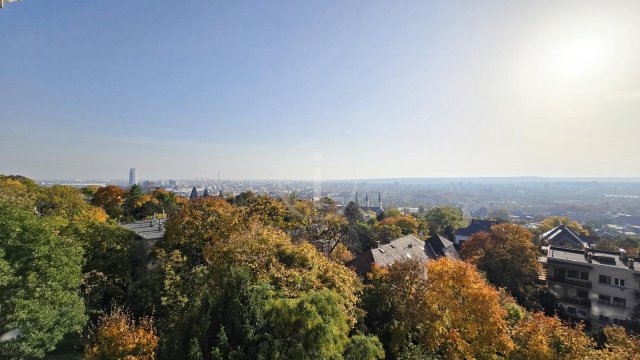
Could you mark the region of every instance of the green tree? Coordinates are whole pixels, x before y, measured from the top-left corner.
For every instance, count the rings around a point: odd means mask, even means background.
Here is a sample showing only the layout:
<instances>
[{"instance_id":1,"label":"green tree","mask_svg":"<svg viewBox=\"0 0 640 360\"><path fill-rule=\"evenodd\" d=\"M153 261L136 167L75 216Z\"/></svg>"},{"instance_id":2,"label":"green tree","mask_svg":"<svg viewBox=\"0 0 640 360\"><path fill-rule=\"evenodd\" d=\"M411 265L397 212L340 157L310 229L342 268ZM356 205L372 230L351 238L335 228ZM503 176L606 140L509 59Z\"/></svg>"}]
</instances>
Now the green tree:
<instances>
[{"instance_id":1,"label":"green tree","mask_svg":"<svg viewBox=\"0 0 640 360\"><path fill-rule=\"evenodd\" d=\"M429 227L429 233L434 234L441 234L451 239L453 238L454 232L457 229L466 226L466 223L463 218L462 209L448 206L442 206L434 208L428 210L425 215L425 219L428 223Z\"/></svg>"},{"instance_id":2,"label":"green tree","mask_svg":"<svg viewBox=\"0 0 640 360\"><path fill-rule=\"evenodd\" d=\"M80 331L85 322L84 305L78 293L78 289L81 283L82 249L79 244L65 237L60 236L48 223L46 219L37 217L32 211L22 210L12 205L0 201L0 334L17 328L21 334L15 339L0 344L0 358L12 359L33 358L42 358L46 352L52 350L65 334Z\"/></svg>"},{"instance_id":3,"label":"green tree","mask_svg":"<svg viewBox=\"0 0 640 360\"><path fill-rule=\"evenodd\" d=\"M384 359L385 354L381 344L377 337L373 336L355 335L350 340L345 349L344 356L343 355L344 360L373 360Z\"/></svg>"},{"instance_id":4,"label":"green tree","mask_svg":"<svg viewBox=\"0 0 640 360\"><path fill-rule=\"evenodd\" d=\"M260 356L264 358L303 359L340 359L349 339L347 335L350 327L345 314L341 309L341 296L327 289L317 291L311 291L294 299L282 298L271 301L266 307L264 340L259 344Z\"/></svg>"},{"instance_id":5,"label":"green tree","mask_svg":"<svg viewBox=\"0 0 640 360\"><path fill-rule=\"evenodd\" d=\"M344 210L344 214L350 224L355 224L355 223L363 220L363 216L361 211L360 211L359 207L355 202L351 201L347 205Z\"/></svg>"}]
</instances>

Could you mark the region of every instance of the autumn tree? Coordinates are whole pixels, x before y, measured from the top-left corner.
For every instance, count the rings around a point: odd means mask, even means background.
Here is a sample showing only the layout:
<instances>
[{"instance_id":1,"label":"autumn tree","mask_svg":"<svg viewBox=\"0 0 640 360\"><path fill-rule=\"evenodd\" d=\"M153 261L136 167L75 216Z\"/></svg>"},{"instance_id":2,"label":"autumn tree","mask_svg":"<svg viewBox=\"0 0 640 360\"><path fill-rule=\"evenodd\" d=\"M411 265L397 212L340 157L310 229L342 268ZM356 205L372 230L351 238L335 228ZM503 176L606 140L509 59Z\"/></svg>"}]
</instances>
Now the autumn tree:
<instances>
[{"instance_id":1,"label":"autumn tree","mask_svg":"<svg viewBox=\"0 0 640 360\"><path fill-rule=\"evenodd\" d=\"M366 323L368 328L378 335L388 351L396 357L408 351L425 356L442 356L447 359L482 358L488 359L509 353L513 347L508 331L507 313L501 305L499 292L487 284L473 266L460 261L445 258L428 262L425 266L417 262L394 263L388 268L375 268L371 275L371 284L366 287L364 302L367 313Z\"/></svg>"},{"instance_id":2,"label":"autumn tree","mask_svg":"<svg viewBox=\"0 0 640 360\"><path fill-rule=\"evenodd\" d=\"M85 320L83 303L78 293L78 289L82 281L81 269L83 261L81 245L71 239L59 235L58 231L50 224L48 219L37 216L31 211L0 201L0 335L12 330L19 332L19 337L7 342L0 342L0 358L12 359L35 358L42 358L48 351L52 350L65 334L80 332Z\"/></svg>"},{"instance_id":3,"label":"autumn tree","mask_svg":"<svg viewBox=\"0 0 640 360\"><path fill-rule=\"evenodd\" d=\"M469 261L477 266L479 270L485 272L488 280L493 284L500 287L504 287L522 304L530 308L536 308L536 283L540 270L537 249L532 241L533 235L527 230L516 225L506 224L492 226L490 234L482 233L474 234L462 245L461 254Z\"/></svg>"},{"instance_id":4,"label":"autumn tree","mask_svg":"<svg viewBox=\"0 0 640 360\"><path fill-rule=\"evenodd\" d=\"M512 332L512 337L516 346L513 352L509 355L509 359L518 360L536 359L543 360L562 360L595 358L599 359L603 357L595 356L594 350L594 343L584 332L583 326L579 324L575 326L565 325L556 317L548 317L539 312L534 312L526 315L514 328Z\"/></svg>"},{"instance_id":5,"label":"autumn tree","mask_svg":"<svg viewBox=\"0 0 640 360\"><path fill-rule=\"evenodd\" d=\"M402 215L404 216L393 217L389 217L385 218L376 225L381 226L395 226L401 230L402 235L418 234L419 223L417 219L409 215Z\"/></svg>"},{"instance_id":6,"label":"autumn tree","mask_svg":"<svg viewBox=\"0 0 640 360\"><path fill-rule=\"evenodd\" d=\"M101 318L96 329L91 332L89 338L89 345L85 348L84 359L91 360L129 359L134 360L150 360L155 359L155 350L158 344L158 337L154 329L153 320L150 318L143 318L137 322L132 319L131 316L122 309L116 308L111 314L105 315Z\"/></svg>"},{"instance_id":7,"label":"autumn tree","mask_svg":"<svg viewBox=\"0 0 640 360\"><path fill-rule=\"evenodd\" d=\"M95 206L101 207L112 219L118 219L123 213L122 205L124 204L127 192L120 187L112 185L107 186L98 188L91 199L91 203Z\"/></svg>"}]
</instances>

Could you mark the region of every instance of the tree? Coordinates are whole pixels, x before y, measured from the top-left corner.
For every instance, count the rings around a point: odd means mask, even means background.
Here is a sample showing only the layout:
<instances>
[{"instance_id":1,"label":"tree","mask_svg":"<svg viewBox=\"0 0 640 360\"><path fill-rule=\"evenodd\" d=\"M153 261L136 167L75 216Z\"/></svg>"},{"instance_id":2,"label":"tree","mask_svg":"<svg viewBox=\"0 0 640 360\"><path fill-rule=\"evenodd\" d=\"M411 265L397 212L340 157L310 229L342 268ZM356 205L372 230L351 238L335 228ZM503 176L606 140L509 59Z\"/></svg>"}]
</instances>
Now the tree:
<instances>
[{"instance_id":1,"label":"tree","mask_svg":"<svg viewBox=\"0 0 640 360\"><path fill-rule=\"evenodd\" d=\"M346 315L341 309L342 297L328 289L318 291L311 291L293 299L281 298L270 301L267 305L265 313L265 323L266 329L264 333L265 339L259 344L260 352L259 357L274 359L278 358L293 359L340 359L343 352L349 340L348 333L350 327Z\"/></svg>"},{"instance_id":2,"label":"tree","mask_svg":"<svg viewBox=\"0 0 640 360\"><path fill-rule=\"evenodd\" d=\"M131 186L126 195L124 206L125 212L127 216L131 216L135 218L139 218L138 213L140 207L144 201L142 200L143 194L141 189L139 185L135 184Z\"/></svg>"},{"instance_id":3,"label":"tree","mask_svg":"<svg viewBox=\"0 0 640 360\"><path fill-rule=\"evenodd\" d=\"M0 358L14 359L29 358L42 358L46 352L52 350L65 334L80 331L85 322L84 306L77 290L81 284L82 250L79 244L68 238L60 236L46 219L36 216L32 211L24 210L12 205L0 201L0 334L16 329L20 334L16 339L0 344Z\"/></svg>"},{"instance_id":4,"label":"tree","mask_svg":"<svg viewBox=\"0 0 640 360\"><path fill-rule=\"evenodd\" d=\"M463 214L460 208L445 206L440 206L428 210L425 215L425 219L429 225L429 233L434 234L442 234L451 239L453 239L454 231L459 228L464 227L466 223L463 218Z\"/></svg>"},{"instance_id":5,"label":"tree","mask_svg":"<svg viewBox=\"0 0 640 360\"><path fill-rule=\"evenodd\" d=\"M509 336L506 311L500 306L500 295L495 289L488 285L472 265L460 261L444 258L426 263L427 283L422 305L426 307L426 314L429 321L425 323L426 331L421 340L429 350L443 354L445 358L493 358L498 354L508 354L513 348L513 344Z\"/></svg>"},{"instance_id":6,"label":"tree","mask_svg":"<svg viewBox=\"0 0 640 360\"><path fill-rule=\"evenodd\" d=\"M381 243L387 243L394 239L398 238L402 236L402 229L394 224L388 225L381 225L379 222L374 228L377 241Z\"/></svg>"},{"instance_id":7,"label":"tree","mask_svg":"<svg viewBox=\"0 0 640 360\"><path fill-rule=\"evenodd\" d=\"M588 231L583 228L578 222L570 220L568 217L555 216L551 217L545 219L542 223L538 230L541 234L553 229L561 225L564 225L570 228L580 235L588 236L589 235Z\"/></svg>"},{"instance_id":8,"label":"tree","mask_svg":"<svg viewBox=\"0 0 640 360\"><path fill-rule=\"evenodd\" d=\"M423 264L415 261L395 263L386 268L375 267L371 274L371 283L367 286L363 300L367 316L365 320L368 329L378 336L385 346L388 354L392 354L396 357L411 358L408 354L421 354L420 358L439 354L448 359L479 358L494 358L498 354L508 354L513 347L508 331L507 312L502 308L498 291L488 285L472 265L459 261L443 258Z\"/></svg>"},{"instance_id":9,"label":"tree","mask_svg":"<svg viewBox=\"0 0 640 360\"><path fill-rule=\"evenodd\" d=\"M187 258L187 263L191 266L204 263L203 250L206 244L226 240L232 233L240 228L242 215L236 207L217 197L208 197L188 202L178 211L173 214L166 222L163 249L170 251L177 250Z\"/></svg>"},{"instance_id":10,"label":"tree","mask_svg":"<svg viewBox=\"0 0 640 360\"><path fill-rule=\"evenodd\" d=\"M598 356L594 356L593 349L594 344L590 338L583 332L583 326L579 324L574 327L568 325L564 325L557 317L547 317L540 313L537 312L528 314L514 327L512 337L516 345L514 351L510 354L509 359L518 360L536 359L545 360L561 360L596 358L600 359L603 357Z\"/></svg>"},{"instance_id":11,"label":"tree","mask_svg":"<svg viewBox=\"0 0 640 360\"><path fill-rule=\"evenodd\" d=\"M488 281L497 286L504 287L522 304L530 308L537 306L534 296L536 292L536 283L540 270L540 265L538 261L537 249L532 241L533 235L528 231L516 225L506 224L492 226L490 234L482 233L474 234L462 246L461 253L468 261L476 265L478 269L486 273Z\"/></svg>"},{"instance_id":12,"label":"tree","mask_svg":"<svg viewBox=\"0 0 640 360\"><path fill-rule=\"evenodd\" d=\"M636 336L629 336L623 327L617 326L608 326L603 329L605 343L604 348L598 351L596 357L600 359L613 360L635 360L639 358L640 350L640 339Z\"/></svg>"},{"instance_id":13,"label":"tree","mask_svg":"<svg viewBox=\"0 0 640 360\"><path fill-rule=\"evenodd\" d=\"M354 335L346 346L343 358L346 360L373 360L384 359L385 354L381 343L376 336Z\"/></svg>"},{"instance_id":14,"label":"tree","mask_svg":"<svg viewBox=\"0 0 640 360\"><path fill-rule=\"evenodd\" d=\"M89 340L90 344L85 348L84 358L87 360L105 360L116 359L149 360L155 359L155 350L158 344L158 338L154 330L152 318L143 318L137 324L124 310L117 308L110 314L106 315L101 318L97 328L90 333Z\"/></svg>"},{"instance_id":15,"label":"tree","mask_svg":"<svg viewBox=\"0 0 640 360\"><path fill-rule=\"evenodd\" d=\"M359 207L355 202L351 201L347 205L344 210L344 214L350 224L355 224L355 223L363 220L363 217Z\"/></svg>"},{"instance_id":16,"label":"tree","mask_svg":"<svg viewBox=\"0 0 640 360\"><path fill-rule=\"evenodd\" d=\"M125 198L127 194L125 190L117 186L111 185L104 187L100 187L94 194L90 202L95 206L101 207L112 219L117 219L123 214L122 206L125 202Z\"/></svg>"},{"instance_id":17,"label":"tree","mask_svg":"<svg viewBox=\"0 0 640 360\"><path fill-rule=\"evenodd\" d=\"M419 223L417 219L409 215L402 215L404 216L392 217L387 217L378 223L379 226L395 226L401 230L402 235L417 234L419 225Z\"/></svg>"}]
</instances>

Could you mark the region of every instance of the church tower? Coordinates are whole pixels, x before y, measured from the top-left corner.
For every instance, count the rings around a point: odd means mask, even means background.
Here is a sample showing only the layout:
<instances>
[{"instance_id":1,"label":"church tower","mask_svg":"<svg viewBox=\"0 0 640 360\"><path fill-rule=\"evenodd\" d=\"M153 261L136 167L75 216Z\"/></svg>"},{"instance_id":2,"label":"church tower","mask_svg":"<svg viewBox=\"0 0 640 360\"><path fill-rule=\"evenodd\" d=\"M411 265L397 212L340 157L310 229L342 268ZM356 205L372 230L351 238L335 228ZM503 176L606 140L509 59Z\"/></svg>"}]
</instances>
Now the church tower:
<instances>
[{"instance_id":1,"label":"church tower","mask_svg":"<svg viewBox=\"0 0 640 360\"><path fill-rule=\"evenodd\" d=\"M365 201L366 207L369 207L370 206L369 202L368 193L365 193Z\"/></svg>"},{"instance_id":2,"label":"church tower","mask_svg":"<svg viewBox=\"0 0 640 360\"><path fill-rule=\"evenodd\" d=\"M378 207L382 208L382 205L381 194L379 191L378 198Z\"/></svg>"}]
</instances>

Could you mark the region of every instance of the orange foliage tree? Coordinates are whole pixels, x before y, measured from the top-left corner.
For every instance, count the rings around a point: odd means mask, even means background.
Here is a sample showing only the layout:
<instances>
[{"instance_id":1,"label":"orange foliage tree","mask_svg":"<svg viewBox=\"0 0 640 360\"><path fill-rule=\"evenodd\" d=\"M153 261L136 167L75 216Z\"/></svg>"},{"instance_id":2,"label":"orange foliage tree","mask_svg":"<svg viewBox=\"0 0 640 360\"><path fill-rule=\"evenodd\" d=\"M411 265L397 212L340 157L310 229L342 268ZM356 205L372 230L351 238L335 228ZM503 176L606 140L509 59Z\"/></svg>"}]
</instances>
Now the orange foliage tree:
<instances>
[{"instance_id":1,"label":"orange foliage tree","mask_svg":"<svg viewBox=\"0 0 640 360\"><path fill-rule=\"evenodd\" d=\"M87 360L105 360L116 359L139 360L151 360L155 358L155 350L158 344L158 337L154 330L152 318L144 318L140 320L138 324L122 309L115 309L111 314L103 316L100 320L97 328L90 333L89 344L85 349L84 358Z\"/></svg>"},{"instance_id":2,"label":"orange foliage tree","mask_svg":"<svg viewBox=\"0 0 640 360\"><path fill-rule=\"evenodd\" d=\"M533 234L520 226L509 224L501 224L492 226L490 234L478 233L474 235L462 245L461 254L470 262L476 265L478 269L486 273L488 280L493 284L500 287L504 287L522 304L530 308L535 306L536 280L540 271L537 248L532 241Z\"/></svg>"}]
</instances>

